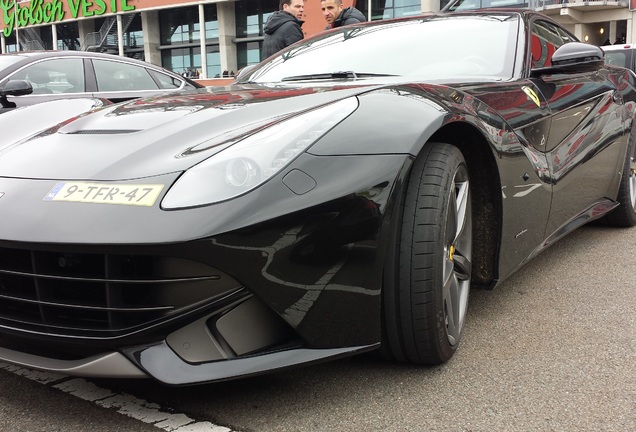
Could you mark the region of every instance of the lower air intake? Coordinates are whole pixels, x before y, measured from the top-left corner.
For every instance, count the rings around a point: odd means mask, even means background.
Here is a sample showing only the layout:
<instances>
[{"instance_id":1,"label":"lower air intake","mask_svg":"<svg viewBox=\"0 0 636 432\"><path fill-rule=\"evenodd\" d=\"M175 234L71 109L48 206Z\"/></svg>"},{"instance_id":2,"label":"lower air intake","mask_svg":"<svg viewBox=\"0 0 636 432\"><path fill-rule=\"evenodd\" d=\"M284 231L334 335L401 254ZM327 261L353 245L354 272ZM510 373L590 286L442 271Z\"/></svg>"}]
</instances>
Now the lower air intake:
<instances>
[{"instance_id":1,"label":"lower air intake","mask_svg":"<svg viewBox=\"0 0 636 432\"><path fill-rule=\"evenodd\" d=\"M74 253L32 250L0 247L0 325L21 330L59 335L90 337L111 337L124 335L178 315L237 291L242 287L238 282L226 274L206 264L187 258L168 256L84 253Z\"/></svg>"}]
</instances>

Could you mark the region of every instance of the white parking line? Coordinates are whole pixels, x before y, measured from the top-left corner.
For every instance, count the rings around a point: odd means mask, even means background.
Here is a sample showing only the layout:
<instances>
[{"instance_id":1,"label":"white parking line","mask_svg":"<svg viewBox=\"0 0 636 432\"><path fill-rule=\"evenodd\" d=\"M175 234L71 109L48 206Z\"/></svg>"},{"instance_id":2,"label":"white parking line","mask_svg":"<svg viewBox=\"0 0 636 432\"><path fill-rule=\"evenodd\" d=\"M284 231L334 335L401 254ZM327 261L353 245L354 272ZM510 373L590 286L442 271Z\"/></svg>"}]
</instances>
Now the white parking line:
<instances>
[{"instance_id":1,"label":"white parking line","mask_svg":"<svg viewBox=\"0 0 636 432\"><path fill-rule=\"evenodd\" d=\"M198 422L183 414L163 412L160 406L124 393L119 394L98 386L81 378L73 378L62 375L32 370L0 362L0 368L11 372L42 384L47 385L105 408L115 409L122 414L152 425L163 430L173 432L234 432L230 429L206 421Z\"/></svg>"}]
</instances>

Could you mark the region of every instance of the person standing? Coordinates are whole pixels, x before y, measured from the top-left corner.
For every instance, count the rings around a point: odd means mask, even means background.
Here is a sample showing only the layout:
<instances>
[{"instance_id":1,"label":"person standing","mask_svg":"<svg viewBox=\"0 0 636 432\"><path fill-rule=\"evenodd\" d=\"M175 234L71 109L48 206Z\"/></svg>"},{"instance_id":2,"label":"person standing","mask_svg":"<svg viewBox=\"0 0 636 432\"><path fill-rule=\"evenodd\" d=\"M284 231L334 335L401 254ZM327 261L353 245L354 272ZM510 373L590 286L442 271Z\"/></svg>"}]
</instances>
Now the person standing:
<instances>
[{"instance_id":1,"label":"person standing","mask_svg":"<svg viewBox=\"0 0 636 432\"><path fill-rule=\"evenodd\" d=\"M304 22L302 18L304 10L304 0L280 0L280 11L275 11L268 19L264 28L264 33L263 54L264 58L269 57L284 48L304 38L304 34L301 27Z\"/></svg>"},{"instance_id":2,"label":"person standing","mask_svg":"<svg viewBox=\"0 0 636 432\"><path fill-rule=\"evenodd\" d=\"M321 7L323 15L328 24L325 30L365 21L367 20L363 13L354 7L343 8L342 0L321 0Z\"/></svg>"}]
</instances>

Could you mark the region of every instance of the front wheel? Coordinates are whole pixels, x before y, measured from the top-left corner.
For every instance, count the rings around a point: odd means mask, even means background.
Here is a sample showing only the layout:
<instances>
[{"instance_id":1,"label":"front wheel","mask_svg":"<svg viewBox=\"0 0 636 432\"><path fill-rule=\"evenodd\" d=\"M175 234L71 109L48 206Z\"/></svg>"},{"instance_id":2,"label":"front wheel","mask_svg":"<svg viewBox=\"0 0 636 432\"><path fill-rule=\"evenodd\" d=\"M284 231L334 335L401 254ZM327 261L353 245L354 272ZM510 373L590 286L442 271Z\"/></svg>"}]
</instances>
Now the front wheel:
<instances>
[{"instance_id":1,"label":"front wheel","mask_svg":"<svg viewBox=\"0 0 636 432\"><path fill-rule=\"evenodd\" d=\"M631 140L628 150L623 170L617 199L619 206L606 216L604 220L607 225L619 227L631 227L636 225L636 140Z\"/></svg>"},{"instance_id":2,"label":"front wheel","mask_svg":"<svg viewBox=\"0 0 636 432\"><path fill-rule=\"evenodd\" d=\"M385 282L383 295L384 333L382 352L387 356L403 361L420 364L440 364L451 358L460 342L467 309L471 276L472 246L472 221L469 171L461 151L452 145L441 143L432 143L415 161L405 194L400 230L396 237L397 245L385 271Z\"/></svg>"}]
</instances>

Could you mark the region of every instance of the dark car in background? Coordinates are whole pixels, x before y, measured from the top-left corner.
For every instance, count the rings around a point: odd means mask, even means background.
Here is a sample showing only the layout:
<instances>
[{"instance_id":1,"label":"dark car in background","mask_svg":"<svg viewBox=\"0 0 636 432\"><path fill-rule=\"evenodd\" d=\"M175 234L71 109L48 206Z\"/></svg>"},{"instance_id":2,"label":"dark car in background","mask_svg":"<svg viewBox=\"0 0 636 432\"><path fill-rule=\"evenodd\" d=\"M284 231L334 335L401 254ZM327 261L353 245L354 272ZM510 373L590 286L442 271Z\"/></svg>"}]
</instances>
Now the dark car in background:
<instances>
[{"instance_id":1,"label":"dark car in background","mask_svg":"<svg viewBox=\"0 0 636 432\"><path fill-rule=\"evenodd\" d=\"M30 51L4 54L0 56L0 96L2 104L1 112L9 109L62 98L91 97L106 99L112 102L119 102L135 98L152 96L162 93L200 88L204 86L159 66L130 58L110 54L79 51Z\"/></svg>"},{"instance_id":2,"label":"dark car in background","mask_svg":"<svg viewBox=\"0 0 636 432\"><path fill-rule=\"evenodd\" d=\"M471 288L493 288L572 230L599 218L609 225L628 227L636 224L636 93L634 75L625 69L606 66L601 48L579 42L572 34L542 14L525 10L495 9L481 11L434 14L339 27L296 43L241 74L234 84L101 106L92 99L57 100L0 115L0 361L65 374L108 377L150 377L171 385L200 383L246 376L372 350L399 361L435 366L450 359L461 344Z\"/></svg>"}]
</instances>

